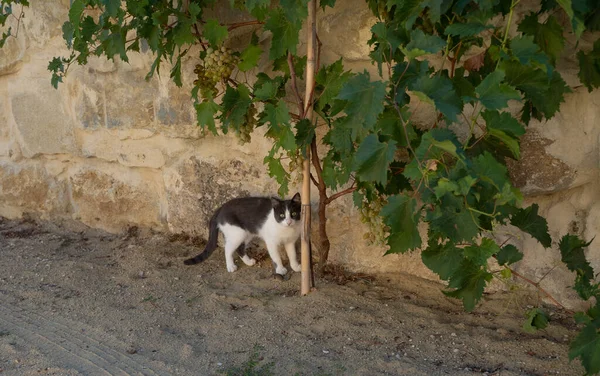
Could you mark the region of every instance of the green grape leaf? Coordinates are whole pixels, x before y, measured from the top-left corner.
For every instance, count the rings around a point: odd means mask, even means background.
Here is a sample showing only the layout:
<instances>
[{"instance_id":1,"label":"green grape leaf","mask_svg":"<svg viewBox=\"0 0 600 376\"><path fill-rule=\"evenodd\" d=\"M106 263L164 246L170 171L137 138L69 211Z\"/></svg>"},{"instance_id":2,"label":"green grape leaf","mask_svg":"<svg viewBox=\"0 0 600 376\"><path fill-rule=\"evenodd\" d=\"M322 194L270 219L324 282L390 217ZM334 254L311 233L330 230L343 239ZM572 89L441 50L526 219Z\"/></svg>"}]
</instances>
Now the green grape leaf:
<instances>
[{"instance_id":1,"label":"green grape leaf","mask_svg":"<svg viewBox=\"0 0 600 376\"><path fill-rule=\"evenodd\" d=\"M477 35L483 31L488 29L492 29L495 27L478 22L468 22L466 23L455 23L450 25L445 28L444 34L449 35L458 36L464 38Z\"/></svg>"},{"instance_id":2,"label":"green grape leaf","mask_svg":"<svg viewBox=\"0 0 600 376\"><path fill-rule=\"evenodd\" d=\"M254 95L257 100L266 101L277 98L279 92L284 84L284 77L278 76L273 79L269 78L266 74L258 74L258 80L255 84Z\"/></svg>"},{"instance_id":3,"label":"green grape leaf","mask_svg":"<svg viewBox=\"0 0 600 376\"><path fill-rule=\"evenodd\" d=\"M301 22L297 23L291 22L281 8L276 8L269 13L269 17L266 22L264 28L272 32L272 39L269 57L271 60L275 60L286 55L289 50L294 55L296 52L296 47L299 41L299 34L302 23Z\"/></svg>"},{"instance_id":4,"label":"green grape leaf","mask_svg":"<svg viewBox=\"0 0 600 376\"><path fill-rule=\"evenodd\" d=\"M443 244L438 243L437 239L430 239L427 249L422 252L421 256L423 263L443 280L447 280L458 270L463 259L462 250L456 247L454 243L450 241L448 241Z\"/></svg>"},{"instance_id":5,"label":"green grape leaf","mask_svg":"<svg viewBox=\"0 0 600 376\"><path fill-rule=\"evenodd\" d=\"M523 258L523 254L513 245L509 244L500 249L500 250L497 254L497 260L499 265L509 265L519 261Z\"/></svg>"},{"instance_id":6,"label":"green grape leaf","mask_svg":"<svg viewBox=\"0 0 600 376\"><path fill-rule=\"evenodd\" d=\"M488 135L498 140L510 150L515 159L520 159L520 150L519 139L511 136L500 130L494 129L493 128L488 130Z\"/></svg>"},{"instance_id":7,"label":"green grape leaf","mask_svg":"<svg viewBox=\"0 0 600 376\"><path fill-rule=\"evenodd\" d=\"M295 24L301 24L308 15L308 4L309 0L280 0L281 7L287 19L291 22Z\"/></svg>"},{"instance_id":8,"label":"green grape leaf","mask_svg":"<svg viewBox=\"0 0 600 376\"><path fill-rule=\"evenodd\" d=\"M438 36L434 35L429 35L418 29L416 29L411 32L411 40L406 46L404 52L408 59L413 59L420 56L428 54L435 54L437 53L446 46L446 42Z\"/></svg>"},{"instance_id":9,"label":"green grape leaf","mask_svg":"<svg viewBox=\"0 0 600 376\"><path fill-rule=\"evenodd\" d=\"M577 54L579 65L579 69L578 76L580 80L587 88L590 93L596 88L600 87L600 38L594 44L593 50L586 54L585 52L580 50Z\"/></svg>"},{"instance_id":10,"label":"green grape leaf","mask_svg":"<svg viewBox=\"0 0 600 376\"><path fill-rule=\"evenodd\" d=\"M197 124L203 128L208 127L209 131L215 135L217 134L217 130L215 124L215 120L217 112L220 111L220 106L216 104L213 100L205 101L199 104L195 104L195 108L197 116Z\"/></svg>"},{"instance_id":11,"label":"green grape leaf","mask_svg":"<svg viewBox=\"0 0 600 376\"><path fill-rule=\"evenodd\" d=\"M535 204L523 209L522 208L515 211L510 220L510 223L514 226L529 234L541 243L545 248L549 248L551 245L551 238L548 232L548 228L546 219L538 215L539 206L536 204Z\"/></svg>"},{"instance_id":12,"label":"green grape leaf","mask_svg":"<svg viewBox=\"0 0 600 376\"><path fill-rule=\"evenodd\" d=\"M488 130L494 130L501 131L516 138L517 138L525 134L525 129L511 114L507 112L499 113L498 111L494 111L486 110L481 114L486 123Z\"/></svg>"},{"instance_id":13,"label":"green grape leaf","mask_svg":"<svg viewBox=\"0 0 600 376\"><path fill-rule=\"evenodd\" d=\"M295 139L296 141L296 145L300 148L304 148L310 144L315 136L315 126L307 119L302 119L295 124L296 131Z\"/></svg>"},{"instance_id":14,"label":"green grape leaf","mask_svg":"<svg viewBox=\"0 0 600 376\"><path fill-rule=\"evenodd\" d=\"M399 194L390 197L387 204L382 208L381 213L385 224L390 227L390 233L387 239L387 242L390 248L387 253L404 253L409 250L413 250L421 246L421 238L418 229L418 225L420 218L420 212L415 212L416 204L416 199L403 194Z\"/></svg>"},{"instance_id":15,"label":"green grape leaf","mask_svg":"<svg viewBox=\"0 0 600 376\"><path fill-rule=\"evenodd\" d=\"M457 116L462 110L463 104L459 97L456 94L451 81L445 77L437 75L432 77L426 76L422 76L415 80L409 87L420 99L428 101L434 104L437 110L441 112L449 121L453 122L457 121Z\"/></svg>"},{"instance_id":16,"label":"green grape leaf","mask_svg":"<svg viewBox=\"0 0 600 376\"><path fill-rule=\"evenodd\" d=\"M270 154L265 157L263 163L267 165L269 175L274 178L280 184L280 188L278 191L279 195L282 197L286 196L289 190L289 174L285 170L281 162L280 158L274 158L274 150L279 147L275 145Z\"/></svg>"},{"instance_id":17,"label":"green grape leaf","mask_svg":"<svg viewBox=\"0 0 600 376\"><path fill-rule=\"evenodd\" d=\"M265 104L264 115L260 120L261 124L269 124L269 128L265 136L272 138L275 142L286 150L291 151L296 150L296 144L295 137L291 129L290 120L289 109L284 101L279 101L276 106L271 103Z\"/></svg>"},{"instance_id":18,"label":"green grape leaf","mask_svg":"<svg viewBox=\"0 0 600 376\"><path fill-rule=\"evenodd\" d=\"M356 151L355 160L355 168L357 175L361 181L373 181L385 185L387 181L388 171L390 162L394 159L394 154L396 150L396 142L392 140L385 142L380 142L376 134L370 134L365 138Z\"/></svg>"},{"instance_id":19,"label":"green grape leaf","mask_svg":"<svg viewBox=\"0 0 600 376\"><path fill-rule=\"evenodd\" d=\"M219 46L223 41L227 39L228 35L227 27L220 25L219 21L213 18L207 20L204 26L203 36L207 39L212 46Z\"/></svg>"},{"instance_id":20,"label":"green grape leaf","mask_svg":"<svg viewBox=\"0 0 600 376\"><path fill-rule=\"evenodd\" d=\"M523 330L529 333L533 333L538 330L546 328L548 324L549 318L545 311L539 308L535 308L527 311L527 317L523 325Z\"/></svg>"},{"instance_id":21,"label":"green grape leaf","mask_svg":"<svg viewBox=\"0 0 600 376\"><path fill-rule=\"evenodd\" d=\"M571 20L572 25L576 38L580 38L582 33L585 29L585 25L583 20L577 16L574 12L571 0L556 0L559 4L564 10Z\"/></svg>"},{"instance_id":22,"label":"green grape leaf","mask_svg":"<svg viewBox=\"0 0 600 376\"><path fill-rule=\"evenodd\" d=\"M69 21L72 25L73 29L78 35L79 31L79 28L81 20L82 13L86 6L85 2L82 0L74 0L71 4L69 11Z\"/></svg>"},{"instance_id":23,"label":"green grape leaf","mask_svg":"<svg viewBox=\"0 0 600 376\"><path fill-rule=\"evenodd\" d=\"M237 130L241 125L245 123L245 116L252 101L249 95L249 89L243 84L239 84L236 90L228 85L221 106L222 106L220 120L221 118L223 132L227 134L228 127L232 126Z\"/></svg>"},{"instance_id":24,"label":"green grape leaf","mask_svg":"<svg viewBox=\"0 0 600 376\"><path fill-rule=\"evenodd\" d=\"M527 64L532 61L538 62L542 64L546 65L546 69L553 69L552 65L549 64L548 57L544 54L540 52L540 48L534 41L534 37L525 35L515 38L511 39L510 44L510 48L513 56L522 64Z\"/></svg>"},{"instance_id":25,"label":"green grape leaf","mask_svg":"<svg viewBox=\"0 0 600 376\"><path fill-rule=\"evenodd\" d=\"M434 189L435 194L438 199L445 195L446 193L450 193L453 194L458 193L460 189L457 183L446 178L442 178L438 180L437 185Z\"/></svg>"},{"instance_id":26,"label":"green grape leaf","mask_svg":"<svg viewBox=\"0 0 600 376\"><path fill-rule=\"evenodd\" d=\"M492 274L488 272L468 259L464 259L456 272L451 276L448 287L455 289L451 291L444 291L445 295L462 300L464 309L468 312L472 311L475 307L476 303L480 300L486 285L492 278Z\"/></svg>"},{"instance_id":27,"label":"green grape leaf","mask_svg":"<svg viewBox=\"0 0 600 376\"><path fill-rule=\"evenodd\" d=\"M496 110L504 108L508 106L508 100L520 100L521 98L519 92L510 86L501 82L504 80L505 76L504 72L500 71L495 71L486 76L486 78L475 88L475 92L478 96L478 98L487 109Z\"/></svg>"},{"instance_id":28,"label":"green grape leaf","mask_svg":"<svg viewBox=\"0 0 600 376\"><path fill-rule=\"evenodd\" d=\"M353 148L350 129L347 128L343 118L339 118L334 121L334 124L330 130L324 138L324 142L329 145L334 146L332 147L342 155L346 156L350 154Z\"/></svg>"},{"instance_id":29,"label":"green grape leaf","mask_svg":"<svg viewBox=\"0 0 600 376\"><path fill-rule=\"evenodd\" d=\"M446 235L449 238L454 241L469 241L479 233L479 222L478 217L466 209L464 209L457 211L450 207L449 209L443 210L438 217L431 220L430 224L434 230Z\"/></svg>"},{"instance_id":30,"label":"green grape leaf","mask_svg":"<svg viewBox=\"0 0 600 376\"><path fill-rule=\"evenodd\" d=\"M507 168L496 160L489 152L486 151L472 160L472 168L478 178L493 184L499 192L507 181L508 182Z\"/></svg>"},{"instance_id":31,"label":"green grape leaf","mask_svg":"<svg viewBox=\"0 0 600 376\"><path fill-rule=\"evenodd\" d=\"M335 6L336 0L319 0L319 5L325 12L326 7L330 7L332 8Z\"/></svg>"},{"instance_id":32,"label":"green grape leaf","mask_svg":"<svg viewBox=\"0 0 600 376\"><path fill-rule=\"evenodd\" d=\"M549 56L554 63L564 48L565 40L563 36L563 29L554 16L550 15L544 24L538 22L538 14L532 12L523 18L517 29L524 34L533 36L535 43Z\"/></svg>"},{"instance_id":33,"label":"green grape leaf","mask_svg":"<svg viewBox=\"0 0 600 376\"><path fill-rule=\"evenodd\" d=\"M583 249L587 247L592 243L581 240L578 236L572 235L564 235L559 242L559 246L562 261L566 264L569 270L574 271L590 280L594 277L594 271L590 264L587 260Z\"/></svg>"},{"instance_id":34,"label":"green grape leaf","mask_svg":"<svg viewBox=\"0 0 600 376\"><path fill-rule=\"evenodd\" d=\"M406 147L408 146L407 140L412 141L416 139L417 135L413 127L410 123L406 124L406 131L408 134L408 138L405 133L405 128L402 124L402 121L394 108L387 108L379 117L375 128L381 131L381 134L390 136L399 146ZM407 113L403 114L405 119L409 119L410 114Z\"/></svg>"},{"instance_id":35,"label":"green grape leaf","mask_svg":"<svg viewBox=\"0 0 600 376\"><path fill-rule=\"evenodd\" d=\"M600 325L596 319L592 322L589 322L571 343L569 349L569 359L572 360L576 358L580 358L582 364L586 370L587 374L592 375L600 373L600 332L597 330Z\"/></svg>"},{"instance_id":36,"label":"green grape leaf","mask_svg":"<svg viewBox=\"0 0 600 376\"><path fill-rule=\"evenodd\" d=\"M117 11L120 9L121 5L121 1L119 0L101 0L101 3L105 6L105 10L108 16L112 17L116 17L117 15Z\"/></svg>"},{"instance_id":37,"label":"green grape leaf","mask_svg":"<svg viewBox=\"0 0 600 376\"><path fill-rule=\"evenodd\" d=\"M337 98L343 100L347 100L345 111L348 116L347 121L348 126L353 130L352 135L353 140L356 140L357 130L363 128L372 129L377 121L377 118L384 108L384 100L386 93L386 83L379 81L371 82L369 73L365 70L364 72L356 75L351 78L343 85Z\"/></svg>"},{"instance_id":38,"label":"green grape leaf","mask_svg":"<svg viewBox=\"0 0 600 376\"><path fill-rule=\"evenodd\" d=\"M181 87L182 86L181 75L181 56L178 56L177 60L176 58L176 62L172 67L170 76L177 87Z\"/></svg>"},{"instance_id":39,"label":"green grape leaf","mask_svg":"<svg viewBox=\"0 0 600 376\"><path fill-rule=\"evenodd\" d=\"M387 7L390 11L395 5L394 19L401 20L405 23L405 29L411 29L416 19L423 8L422 6L423 0L387 0Z\"/></svg>"},{"instance_id":40,"label":"green grape leaf","mask_svg":"<svg viewBox=\"0 0 600 376\"><path fill-rule=\"evenodd\" d=\"M488 259L493 255L499 252L500 250L499 246L491 239L484 237L481 241L481 245L472 245L464 248L464 253L465 257L477 265L483 266L487 265Z\"/></svg>"},{"instance_id":41,"label":"green grape leaf","mask_svg":"<svg viewBox=\"0 0 600 376\"><path fill-rule=\"evenodd\" d=\"M506 74L506 82L524 93L524 99L530 101L533 106L547 118L551 118L559 109L561 103L564 102L564 94L571 91L557 71L553 71L549 79L549 74L541 70L528 65L523 65L515 61L505 61L500 65Z\"/></svg>"},{"instance_id":42,"label":"green grape leaf","mask_svg":"<svg viewBox=\"0 0 600 376\"><path fill-rule=\"evenodd\" d=\"M315 78L317 84L321 86L321 93L318 98L317 106L317 110L321 111L328 104L332 104L333 100L339 95L340 91L344 85L353 74L349 71L344 71L342 60L341 58L330 65L322 67L317 74Z\"/></svg>"},{"instance_id":43,"label":"green grape leaf","mask_svg":"<svg viewBox=\"0 0 600 376\"><path fill-rule=\"evenodd\" d=\"M241 53L240 57L240 61L238 64L239 71L246 72L256 67L261 56L262 50L259 46L251 44Z\"/></svg>"}]
</instances>

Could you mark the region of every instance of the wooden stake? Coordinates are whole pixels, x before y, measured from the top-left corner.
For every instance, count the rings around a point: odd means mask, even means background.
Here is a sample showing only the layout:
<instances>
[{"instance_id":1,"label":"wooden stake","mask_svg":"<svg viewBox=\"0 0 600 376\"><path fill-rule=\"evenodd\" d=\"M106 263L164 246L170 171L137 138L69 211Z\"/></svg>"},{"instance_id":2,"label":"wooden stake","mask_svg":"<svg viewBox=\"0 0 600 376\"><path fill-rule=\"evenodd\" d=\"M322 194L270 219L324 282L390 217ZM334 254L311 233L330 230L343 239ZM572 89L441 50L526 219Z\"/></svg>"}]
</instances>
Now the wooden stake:
<instances>
[{"instance_id":1,"label":"wooden stake","mask_svg":"<svg viewBox=\"0 0 600 376\"><path fill-rule=\"evenodd\" d=\"M310 292L312 285L312 273L310 249L310 231L311 219L310 196L310 158L311 154L310 145L307 145L305 159L303 163L303 180L301 201L302 203L302 215L303 225L301 235L301 295L306 295ZM317 5L316 0L311 0L308 5L308 9L307 28L308 32L307 39L307 50L306 83L303 117L313 122L313 108L311 99L314 86L315 64L316 26L316 15Z\"/></svg>"}]
</instances>

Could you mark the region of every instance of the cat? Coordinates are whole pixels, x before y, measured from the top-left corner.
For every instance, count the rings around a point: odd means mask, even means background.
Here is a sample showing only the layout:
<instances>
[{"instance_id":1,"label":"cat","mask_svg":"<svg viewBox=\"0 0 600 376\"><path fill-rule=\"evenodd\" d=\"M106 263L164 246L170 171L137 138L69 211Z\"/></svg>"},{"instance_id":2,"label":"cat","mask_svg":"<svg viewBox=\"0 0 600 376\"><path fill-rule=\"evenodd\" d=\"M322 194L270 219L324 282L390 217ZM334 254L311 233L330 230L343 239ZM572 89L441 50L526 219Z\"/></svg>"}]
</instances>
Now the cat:
<instances>
[{"instance_id":1,"label":"cat","mask_svg":"<svg viewBox=\"0 0 600 376\"><path fill-rule=\"evenodd\" d=\"M275 265L275 272L280 275L287 275L287 269L283 266L279 251L280 245L284 245L291 267L295 272L299 272L301 268L297 260L295 244L300 235L301 227L301 201L300 194L296 193L291 200L282 200L272 197L248 197L232 199L216 210L209 222L209 238L204 251L194 257L185 260L183 264L190 265L199 263L207 259L217 247L218 236L219 230L223 233L225 241L225 258L228 272L234 272L238 269L234 262L233 255L236 251L246 265L252 266L257 262L246 254L246 247L254 238L258 237L264 240L270 257Z\"/></svg>"}]
</instances>

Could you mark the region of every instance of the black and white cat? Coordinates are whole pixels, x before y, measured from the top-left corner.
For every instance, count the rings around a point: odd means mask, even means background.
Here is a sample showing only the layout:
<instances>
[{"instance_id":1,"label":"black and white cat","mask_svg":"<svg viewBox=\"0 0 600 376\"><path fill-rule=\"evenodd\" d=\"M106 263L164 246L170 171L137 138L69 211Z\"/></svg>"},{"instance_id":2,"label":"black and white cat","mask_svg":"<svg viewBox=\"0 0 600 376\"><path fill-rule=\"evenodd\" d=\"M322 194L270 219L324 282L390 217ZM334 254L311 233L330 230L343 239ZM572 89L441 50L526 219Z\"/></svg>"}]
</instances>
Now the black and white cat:
<instances>
[{"instance_id":1,"label":"black and white cat","mask_svg":"<svg viewBox=\"0 0 600 376\"><path fill-rule=\"evenodd\" d=\"M300 221L301 213L301 203L300 194L296 193L291 200L281 200L276 198L254 197L236 198L225 203L212 216L209 223L209 239L203 252L196 256L183 262L187 265L192 265L206 260L217 247L218 235L219 230L223 233L225 241L225 257L228 272L234 272L238 269L234 262L233 255L236 251L246 265L252 266L257 262L248 256L245 250L247 246L254 238L258 237L264 240L270 257L275 264L276 274L285 275L288 271L283 265L279 251L280 244L284 246L293 270L299 272L301 268L297 260L295 244L300 235L301 225Z\"/></svg>"}]
</instances>

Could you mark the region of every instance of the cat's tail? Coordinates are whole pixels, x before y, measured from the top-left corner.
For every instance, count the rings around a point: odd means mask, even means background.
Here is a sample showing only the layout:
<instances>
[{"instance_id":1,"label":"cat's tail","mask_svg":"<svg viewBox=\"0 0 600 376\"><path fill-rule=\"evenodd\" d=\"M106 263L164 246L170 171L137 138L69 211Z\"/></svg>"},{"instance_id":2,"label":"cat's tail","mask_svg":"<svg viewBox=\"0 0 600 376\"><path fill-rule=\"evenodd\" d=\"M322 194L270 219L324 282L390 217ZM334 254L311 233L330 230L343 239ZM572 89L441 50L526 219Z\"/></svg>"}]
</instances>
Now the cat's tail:
<instances>
[{"instance_id":1,"label":"cat's tail","mask_svg":"<svg viewBox=\"0 0 600 376\"><path fill-rule=\"evenodd\" d=\"M193 265L201 262L207 259L217 247L218 243L218 222L217 218L219 211L216 211L209 221L209 236L207 244L205 248L201 253L194 257L184 260L184 264L189 265Z\"/></svg>"}]
</instances>

